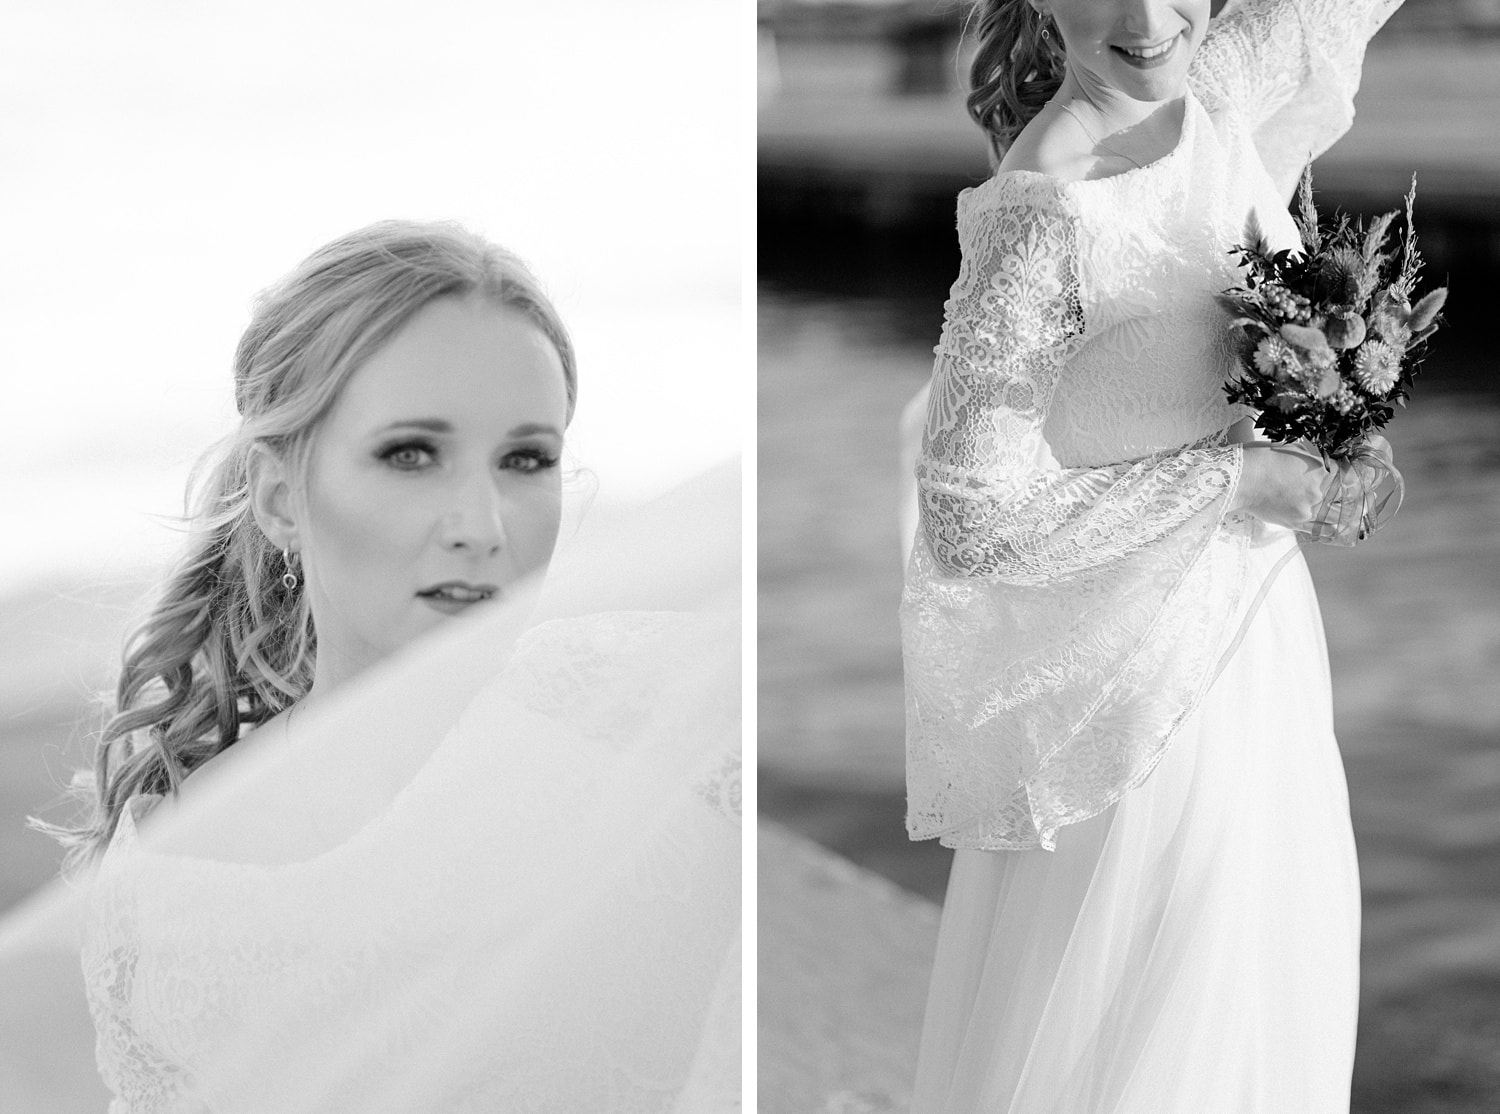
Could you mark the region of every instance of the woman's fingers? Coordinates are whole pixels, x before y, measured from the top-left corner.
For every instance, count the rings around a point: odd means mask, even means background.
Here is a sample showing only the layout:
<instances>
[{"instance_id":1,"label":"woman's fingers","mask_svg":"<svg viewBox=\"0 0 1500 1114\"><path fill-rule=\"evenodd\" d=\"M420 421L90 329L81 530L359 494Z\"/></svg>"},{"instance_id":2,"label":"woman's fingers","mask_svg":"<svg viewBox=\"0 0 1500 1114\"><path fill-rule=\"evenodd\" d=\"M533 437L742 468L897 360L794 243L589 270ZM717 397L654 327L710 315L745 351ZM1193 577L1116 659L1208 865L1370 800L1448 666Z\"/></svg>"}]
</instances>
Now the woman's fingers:
<instances>
[{"instance_id":1,"label":"woman's fingers","mask_svg":"<svg viewBox=\"0 0 1500 1114\"><path fill-rule=\"evenodd\" d=\"M1378 434L1370 434L1359 459L1332 463L1306 441L1289 444L1247 443L1241 482L1233 509L1245 511L1269 523L1287 527L1317 541L1350 546L1370 533L1379 489L1394 472L1393 451L1387 439Z\"/></svg>"}]
</instances>

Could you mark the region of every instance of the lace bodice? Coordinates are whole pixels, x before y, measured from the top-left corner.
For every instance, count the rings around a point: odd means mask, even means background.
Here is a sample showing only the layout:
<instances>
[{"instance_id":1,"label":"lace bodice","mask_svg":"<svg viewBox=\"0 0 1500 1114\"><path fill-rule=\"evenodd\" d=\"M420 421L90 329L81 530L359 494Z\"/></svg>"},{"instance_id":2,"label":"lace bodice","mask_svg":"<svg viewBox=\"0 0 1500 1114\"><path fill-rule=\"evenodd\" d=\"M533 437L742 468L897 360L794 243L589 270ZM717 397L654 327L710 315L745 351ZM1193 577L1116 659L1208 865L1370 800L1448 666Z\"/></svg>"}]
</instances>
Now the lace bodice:
<instances>
[{"instance_id":1,"label":"lace bodice","mask_svg":"<svg viewBox=\"0 0 1500 1114\"><path fill-rule=\"evenodd\" d=\"M96 886L82 958L103 1076L116 1095L110 1114L226 1114L233 1111L671 1111L690 1092L709 1110L731 1110L736 1096L713 1092L736 1065L694 1070L724 1052L709 1030L729 1030L737 1051L739 793L738 666L725 651L728 627L675 615L620 614L544 623L519 643L511 665L479 694L426 764L377 819L329 852L282 866L216 861L148 850L139 840L135 809L124 816Z\"/></svg>"},{"instance_id":2,"label":"lace bodice","mask_svg":"<svg viewBox=\"0 0 1500 1114\"><path fill-rule=\"evenodd\" d=\"M1237 281L1229 254L1252 212L1279 247L1298 242L1285 203L1300 167L1348 128L1365 40L1396 4L1386 0L1247 0L1215 22L1195 59L1178 144L1158 162L1108 179L1066 182L1033 172L1005 172L960 195L957 221L963 261L945 310L917 473L922 534L914 548L902 608L908 699L909 831L964 847L1050 847L1056 827L1093 816L1146 775L1210 678L1227 617L1235 611L1250 525L1224 516L1239 475L1241 450L1223 436L1241 412L1226 403L1221 386L1236 364L1215 294Z\"/></svg>"}]
</instances>

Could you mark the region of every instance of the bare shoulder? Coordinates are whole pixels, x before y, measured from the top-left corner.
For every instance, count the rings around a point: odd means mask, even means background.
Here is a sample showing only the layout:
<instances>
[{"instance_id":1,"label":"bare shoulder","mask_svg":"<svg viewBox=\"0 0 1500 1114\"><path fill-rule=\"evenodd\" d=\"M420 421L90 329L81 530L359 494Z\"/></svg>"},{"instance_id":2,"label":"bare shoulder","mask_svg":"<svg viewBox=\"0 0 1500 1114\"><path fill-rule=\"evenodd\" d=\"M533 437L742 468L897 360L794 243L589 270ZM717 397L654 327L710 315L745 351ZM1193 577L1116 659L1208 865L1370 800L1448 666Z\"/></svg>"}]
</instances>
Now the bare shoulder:
<instances>
[{"instance_id":1,"label":"bare shoulder","mask_svg":"<svg viewBox=\"0 0 1500 1114\"><path fill-rule=\"evenodd\" d=\"M999 166L999 171L1030 171L1065 181L1080 181L1092 177L1098 162L1091 139L1070 115L1053 111L1043 111L1033 118L1014 139Z\"/></svg>"}]
</instances>

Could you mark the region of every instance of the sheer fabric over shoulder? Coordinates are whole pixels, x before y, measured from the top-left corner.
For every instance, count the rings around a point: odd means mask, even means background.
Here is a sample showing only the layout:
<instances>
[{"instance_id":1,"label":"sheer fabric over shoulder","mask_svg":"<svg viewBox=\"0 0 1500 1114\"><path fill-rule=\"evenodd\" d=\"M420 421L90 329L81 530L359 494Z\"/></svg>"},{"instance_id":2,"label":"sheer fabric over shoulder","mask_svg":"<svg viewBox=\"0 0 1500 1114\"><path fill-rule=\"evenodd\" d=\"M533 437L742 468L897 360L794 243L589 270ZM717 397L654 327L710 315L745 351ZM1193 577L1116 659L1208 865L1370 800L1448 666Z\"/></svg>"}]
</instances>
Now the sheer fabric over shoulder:
<instances>
[{"instance_id":1,"label":"sheer fabric over shoulder","mask_svg":"<svg viewBox=\"0 0 1500 1114\"><path fill-rule=\"evenodd\" d=\"M738 976L730 944L738 930L737 710L733 702L733 624L664 613L625 612L543 623L518 642L509 666L475 696L416 776L378 816L328 852L292 863L227 863L151 850L128 819L110 850L90 910L82 955L102 1074L117 1097L111 1113L330 1110L672 1110L691 1072L722 979Z\"/></svg>"},{"instance_id":2,"label":"sheer fabric over shoulder","mask_svg":"<svg viewBox=\"0 0 1500 1114\"><path fill-rule=\"evenodd\" d=\"M1225 433L1245 412L1226 404L1221 388L1237 361L1215 293L1235 283L1229 254L1252 212L1278 247L1298 243L1285 205L1300 168L1348 129L1366 41L1395 5L1388 0L1242 0L1214 22L1195 60L1179 143L1156 163L1106 179L1072 182L1009 171L960 196L957 223L964 261L948 302L916 468L918 519L902 607L907 693L909 833L957 848L935 963L912 1108L915 1114L1253 1114L1347 1112L1358 993L1359 889L1343 771L1333 734L1328 669L1316 598L1291 534L1226 511L1239 479L1241 449Z\"/></svg>"}]
</instances>

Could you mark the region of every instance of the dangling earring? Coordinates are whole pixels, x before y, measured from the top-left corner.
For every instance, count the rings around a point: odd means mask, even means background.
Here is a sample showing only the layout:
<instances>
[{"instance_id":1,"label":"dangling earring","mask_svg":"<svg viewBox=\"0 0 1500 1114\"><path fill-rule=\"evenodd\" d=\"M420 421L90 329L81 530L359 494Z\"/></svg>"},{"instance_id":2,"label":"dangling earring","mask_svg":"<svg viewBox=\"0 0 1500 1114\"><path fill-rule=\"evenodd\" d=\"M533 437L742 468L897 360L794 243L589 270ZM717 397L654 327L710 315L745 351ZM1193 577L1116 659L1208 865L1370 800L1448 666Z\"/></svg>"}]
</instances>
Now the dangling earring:
<instances>
[{"instance_id":1,"label":"dangling earring","mask_svg":"<svg viewBox=\"0 0 1500 1114\"><path fill-rule=\"evenodd\" d=\"M1038 18L1039 28L1040 32L1039 37L1045 44L1050 38L1050 32L1048 26L1048 14L1044 12L1040 6L1033 6L1033 10Z\"/></svg>"},{"instance_id":2,"label":"dangling earring","mask_svg":"<svg viewBox=\"0 0 1500 1114\"><path fill-rule=\"evenodd\" d=\"M282 554L286 570L280 580L288 593L293 592L297 588L299 581L292 569L292 560L288 550L283 549Z\"/></svg>"}]
</instances>

